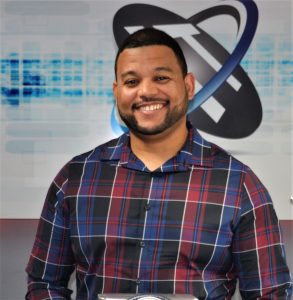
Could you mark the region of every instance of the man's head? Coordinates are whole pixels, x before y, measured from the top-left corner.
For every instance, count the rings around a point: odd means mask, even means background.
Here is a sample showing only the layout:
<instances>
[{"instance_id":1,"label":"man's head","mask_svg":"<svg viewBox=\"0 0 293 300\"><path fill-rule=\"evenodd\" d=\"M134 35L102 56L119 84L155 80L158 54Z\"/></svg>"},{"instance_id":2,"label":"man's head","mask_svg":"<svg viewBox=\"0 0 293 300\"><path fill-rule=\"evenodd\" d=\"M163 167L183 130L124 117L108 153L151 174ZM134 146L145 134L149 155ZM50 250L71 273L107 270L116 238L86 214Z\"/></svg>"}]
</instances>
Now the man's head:
<instances>
[{"instance_id":1,"label":"man's head","mask_svg":"<svg viewBox=\"0 0 293 300\"><path fill-rule=\"evenodd\" d=\"M169 47L174 53L178 60L178 62L181 67L182 73L184 77L187 73L187 64L182 50L177 41L170 36L164 32L153 28L145 28L135 32L127 37L119 48L115 60L115 76L117 76L117 62L120 55L125 49L135 48L139 47L155 45L163 45Z\"/></svg>"},{"instance_id":2,"label":"man's head","mask_svg":"<svg viewBox=\"0 0 293 300\"><path fill-rule=\"evenodd\" d=\"M192 100L194 93L194 77L191 73L187 73L187 69L185 59L182 50L174 39L161 31L153 29L143 29L129 36L123 44L117 55L115 65L116 79L113 84L113 90L120 116L132 133L136 135L151 136L170 133L179 128L186 129L186 116L188 105L188 100Z\"/></svg>"}]
</instances>

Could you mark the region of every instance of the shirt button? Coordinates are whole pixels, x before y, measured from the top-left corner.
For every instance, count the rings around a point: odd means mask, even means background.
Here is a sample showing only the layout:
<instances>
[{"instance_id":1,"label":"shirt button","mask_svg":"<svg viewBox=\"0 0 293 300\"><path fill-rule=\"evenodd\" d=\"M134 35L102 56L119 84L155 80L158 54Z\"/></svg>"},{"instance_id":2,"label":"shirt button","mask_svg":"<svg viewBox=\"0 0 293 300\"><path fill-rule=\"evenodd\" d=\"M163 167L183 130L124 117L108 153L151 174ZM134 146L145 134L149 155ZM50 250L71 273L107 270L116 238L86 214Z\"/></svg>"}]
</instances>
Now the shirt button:
<instances>
[{"instance_id":1,"label":"shirt button","mask_svg":"<svg viewBox=\"0 0 293 300\"><path fill-rule=\"evenodd\" d=\"M141 241L140 240L139 245L141 248L145 247L145 242L144 241Z\"/></svg>"},{"instance_id":2,"label":"shirt button","mask_svg":"<svg viewBox=\"0 0 293 300\"><path fill-rule=\"evenodd\" d=\"M136 280L136 284L139 285L140 285L141 282L139 278Z\"/></svg>"},{"instance_id":3,"label":"shirt button","mask_svg":"<svg viewBox=\"0 0 293 300\"><path fill-rule=\"evenodd\" d=\"M144 209L147 211L149 211L151 207L150 204L145 204Z\"/></svg>"}]
</instances>

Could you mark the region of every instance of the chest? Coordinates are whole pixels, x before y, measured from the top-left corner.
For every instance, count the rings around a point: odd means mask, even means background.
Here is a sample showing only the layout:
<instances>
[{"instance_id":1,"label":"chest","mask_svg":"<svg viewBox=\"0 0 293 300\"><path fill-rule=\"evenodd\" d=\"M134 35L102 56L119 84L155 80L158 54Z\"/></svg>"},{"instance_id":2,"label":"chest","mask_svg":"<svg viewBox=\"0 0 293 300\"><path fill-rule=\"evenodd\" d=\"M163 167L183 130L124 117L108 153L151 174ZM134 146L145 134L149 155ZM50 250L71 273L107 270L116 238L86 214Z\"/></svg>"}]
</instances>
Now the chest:
<instances>
[{"instance_id":1,"label":"chest","mask_svg":"<svg viewBox=\"0 0 293 300\"><path fill-rule=\"evenodd\" d=\"M228 242L232 237L231 225L236 215L240 196L240 175L224 169L213 169L195 168L187 171L175 173L158 173L140 172L119 166L102 165L84 170L83 176L75 180L71 180L66 198L70 209L71 229L73 235L96 236L100 237L107 236L116 236L131 239L151 239L198 241L202 243L214 243L220 232L224 243Z\"/></svg>"}]
</instances>

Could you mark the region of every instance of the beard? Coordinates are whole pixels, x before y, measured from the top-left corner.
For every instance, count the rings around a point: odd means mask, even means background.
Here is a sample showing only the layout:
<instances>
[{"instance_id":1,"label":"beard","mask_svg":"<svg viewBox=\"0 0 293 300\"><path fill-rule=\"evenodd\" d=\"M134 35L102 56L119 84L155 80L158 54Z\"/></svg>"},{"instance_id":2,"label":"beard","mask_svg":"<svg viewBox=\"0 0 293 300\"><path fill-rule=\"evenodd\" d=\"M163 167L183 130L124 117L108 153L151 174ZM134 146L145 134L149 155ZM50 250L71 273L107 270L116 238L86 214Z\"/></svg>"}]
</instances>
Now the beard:
<instances>
[{"instance_id":1,"label":"beard","mask_svg":"<svg viewBox=\"0 0 293 300\"><path fill-rule=\"evenodd\" d=\"M159 124L151 128L140 126L134 114L125 114L118 108L119 116L129 129L129 130L135 134L146 135L156 135L161 133L165 131L177 123L180 119L186 115L188 108L188 102L187 95L185 95L184 100L182 104L178 105L171 110L170 111L170 106L163 121ZM146 103L147 102L152 100L145 99ZM168 100L168 106L171 101Z\"/></svg>"}]
</instances>

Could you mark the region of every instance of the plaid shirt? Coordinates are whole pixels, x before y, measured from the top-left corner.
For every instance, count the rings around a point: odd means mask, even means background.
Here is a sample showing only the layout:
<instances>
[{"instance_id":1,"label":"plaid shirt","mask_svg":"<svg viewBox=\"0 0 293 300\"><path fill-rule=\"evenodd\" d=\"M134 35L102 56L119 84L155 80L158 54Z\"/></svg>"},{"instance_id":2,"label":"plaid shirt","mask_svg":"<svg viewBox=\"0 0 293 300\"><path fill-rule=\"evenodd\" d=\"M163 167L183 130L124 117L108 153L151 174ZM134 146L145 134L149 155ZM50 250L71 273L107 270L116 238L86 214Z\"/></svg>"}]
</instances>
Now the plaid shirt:
<instances>
[{"instance_id":1,"label":"plaid shirt","mask_svg":"<svg viewBox=\"0 0 293 300\"><path fill-rule=\"evenodd\" d=\"M206 141L189 124L189 136L182 150L158 169L151 173L131 151L127 134L98 147L92 151L76 157L61 170L50 187L41 216L35 241L29 263L26 269L29 278L27 299L70 299L71 292L67 287L71 273L76 269L77 299L97 299L97 293L186 293L195 295L200 299L232 299L238 277L241 295L245 299L289 299L292 291L291 279L285 259L284 248L281 240L279 224L268 192L250 169L218 147Z\"/></svg>"}]
</instances>

